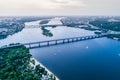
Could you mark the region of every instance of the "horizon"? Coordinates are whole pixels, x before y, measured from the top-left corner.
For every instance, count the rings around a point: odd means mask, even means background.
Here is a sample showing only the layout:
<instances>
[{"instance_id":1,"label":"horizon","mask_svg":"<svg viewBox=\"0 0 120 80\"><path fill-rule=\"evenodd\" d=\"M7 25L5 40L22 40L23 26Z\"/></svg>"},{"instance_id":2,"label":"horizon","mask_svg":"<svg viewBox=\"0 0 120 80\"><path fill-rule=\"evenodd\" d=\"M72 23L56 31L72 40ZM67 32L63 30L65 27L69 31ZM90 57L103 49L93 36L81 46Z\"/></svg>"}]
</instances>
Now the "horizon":
<instances>
[{"instance_id":1,"label":"horizon","mask_svg":"<svg viewBox=\"0 0 120 80\"><path fill-rule=\"evenodd\" d=\"M2 15L4 16L0 15L0 17L120 17L120 15Z\"/></svg>"}]
</instances>

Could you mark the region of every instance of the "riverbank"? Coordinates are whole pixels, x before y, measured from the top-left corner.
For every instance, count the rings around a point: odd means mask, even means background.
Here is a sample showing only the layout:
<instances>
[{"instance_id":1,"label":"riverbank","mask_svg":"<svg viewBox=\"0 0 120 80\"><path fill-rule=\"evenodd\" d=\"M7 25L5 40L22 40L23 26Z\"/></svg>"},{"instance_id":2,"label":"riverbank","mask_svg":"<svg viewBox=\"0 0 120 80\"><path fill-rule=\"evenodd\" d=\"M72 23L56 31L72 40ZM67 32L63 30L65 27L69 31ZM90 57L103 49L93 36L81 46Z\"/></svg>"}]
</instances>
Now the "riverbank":
<instances>
[{"instance_id":1,"label":"riverbank","mask_svg":"<svg viewBox=\"0 0 120 80\"><path fill-rule=\"evenodd\" d=\"M11 27L11 25L7 25L7 27L6 27L1 28L0 26L0 39L3 39L10 35L12 35L18 32L22 31L25 26L23 23L18 23L20 22L16 23L18 22L14 23ZM3 26L4 26L4 25L3 24Z\"/></svg>"},{"instance_id":2,"label":"riverbank","mask_svg":"<svg viewBox=\"0 0 120 80\"><path fill-rule=\"evenodd\" d=\"M49 73L47 74L55 76L56 80L61 80L55 75L53 74L55 73L53 73L46 67L40 62L38 61L34 58L31 58L35 61L35 65L39 65L44 68L45 68L45 70ZM43 78L43 80L44 80L44 79Z\"/></svg>"}]
</instances>

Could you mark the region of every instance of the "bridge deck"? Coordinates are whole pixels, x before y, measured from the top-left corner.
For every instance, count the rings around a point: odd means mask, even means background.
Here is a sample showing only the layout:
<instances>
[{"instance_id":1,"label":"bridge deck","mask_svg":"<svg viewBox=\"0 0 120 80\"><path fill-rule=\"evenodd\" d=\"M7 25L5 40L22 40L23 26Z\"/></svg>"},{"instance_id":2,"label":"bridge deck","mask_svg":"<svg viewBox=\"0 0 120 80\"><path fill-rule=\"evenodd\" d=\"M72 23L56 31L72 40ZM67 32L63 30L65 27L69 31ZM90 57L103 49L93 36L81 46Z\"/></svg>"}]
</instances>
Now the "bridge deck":
<instances>
[{"instance_id":1,"label":"bridge deck","mask_svg":"<svg viewBox=\"0 0 120 80\"><path fill-rule=\"evenodd\" d=\"M45 25L41 25L39 26L44 27L51 26L49 27L56 26L65 26L62 24L53 24L49 25L47 24L43 24Z\"/></svg>"},{"instance_id":2,"label":"bridge deck","mask_svg":"<svg viewBox=\"0 0 120 80\"><path fill-rule=\"evenodd\" d=\"M105 36L107 35L102 34L100 35L93 35L89 36L77 37L67 38L61 39L49 40L45 41L41 41L37 42L27 43L16 45L8 46L0 48L0 49L9 48L18 47L22 45L24 45L28 48L33 49L31 48L36 48L41 47L54 45L67 43L80 41L92 39L96 38L100 38Z\"/></svg>"}]
</instances>

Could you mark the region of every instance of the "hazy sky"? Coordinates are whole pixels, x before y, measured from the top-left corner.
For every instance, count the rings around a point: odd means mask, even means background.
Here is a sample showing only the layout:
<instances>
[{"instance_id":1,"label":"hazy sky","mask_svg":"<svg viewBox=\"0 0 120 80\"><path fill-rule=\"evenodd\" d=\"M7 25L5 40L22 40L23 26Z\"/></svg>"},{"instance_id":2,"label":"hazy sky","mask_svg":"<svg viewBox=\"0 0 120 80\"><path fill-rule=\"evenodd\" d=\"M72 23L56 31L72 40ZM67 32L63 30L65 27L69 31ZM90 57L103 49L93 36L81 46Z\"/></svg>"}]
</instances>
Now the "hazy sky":
<instances>
[{"instance_id":1,"label":"hazy sky","mask_svg":"<svg viewBox=\"0 0 120 80\"><path fill-rule=\"evenodd\" d=\"M52 15L120 15L120 0L0 0L0 15L3 16L3 15L8 16L31 16L29 15L33 16Z\"/></svg>"}]
</instances>

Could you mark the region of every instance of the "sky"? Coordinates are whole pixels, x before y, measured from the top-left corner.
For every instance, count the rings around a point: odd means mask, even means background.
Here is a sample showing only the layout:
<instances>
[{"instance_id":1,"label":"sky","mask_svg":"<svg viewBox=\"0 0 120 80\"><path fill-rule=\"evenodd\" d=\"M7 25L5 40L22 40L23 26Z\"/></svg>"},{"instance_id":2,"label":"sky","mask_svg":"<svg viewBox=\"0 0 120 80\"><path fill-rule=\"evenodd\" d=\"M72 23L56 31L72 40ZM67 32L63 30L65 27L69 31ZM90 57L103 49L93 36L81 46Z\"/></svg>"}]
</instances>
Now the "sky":
<instances>
[{"instance_id":1,"label":"sky","mask_svg":"<svg viewBox=\"0 0 120 80\"><path fill-rule=\"evenodd\" d=\"M69 15L73 16L76 15L74 16L81 15L86 15L90 16L90 15L94 16L98 15L115 16L120 16L120 0L0 0L0 16L71 16Z\"/></svg>"}]
</instances>

